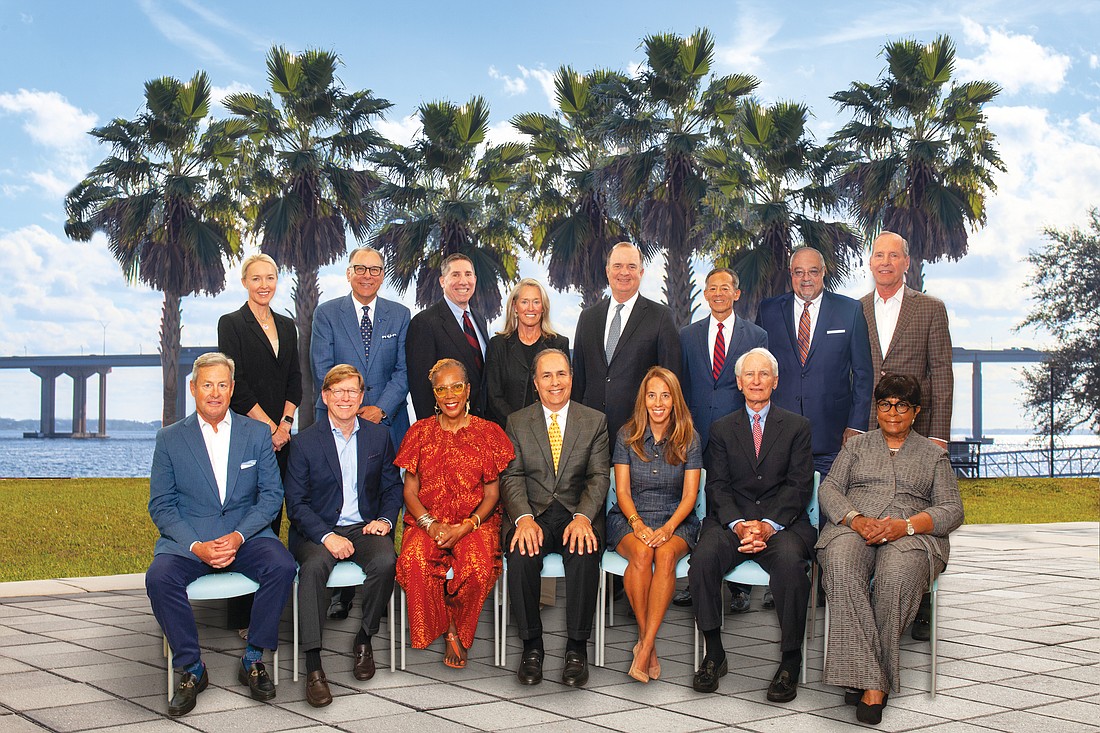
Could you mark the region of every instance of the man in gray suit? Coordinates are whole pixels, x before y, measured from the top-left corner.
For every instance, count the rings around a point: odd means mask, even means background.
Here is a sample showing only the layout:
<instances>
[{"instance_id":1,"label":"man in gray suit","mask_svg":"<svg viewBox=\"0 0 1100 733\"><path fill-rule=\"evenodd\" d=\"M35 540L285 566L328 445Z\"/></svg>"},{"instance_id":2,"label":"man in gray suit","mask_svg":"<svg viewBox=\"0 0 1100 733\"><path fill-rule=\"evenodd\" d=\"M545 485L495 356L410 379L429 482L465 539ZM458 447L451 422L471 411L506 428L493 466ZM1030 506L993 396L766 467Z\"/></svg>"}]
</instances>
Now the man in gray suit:
<instances>
[{"instance_id":1,"label":"man in gray suit","mask_svg":"<svg viewBox=\"0 0 1100 733\"><path fill-rule=\"evenodd\" d=\"M562 681L569 686L582 686L588 681L587 648L595 609L604 523L604 504L610 481L607 421L603 414L570 399L573 371L565 352L549 348L536 356L532 370L540 402L513 413L507 420L506 432L514 447L516 455L502 475L501 490L506 516L503 532L507 552L509 589L524 650L517 676L522 684L531 685L541 682L544 653L539 605L541 572L545 553L561 553L565 570L567 642Z\"/></svg>"}]
</instances>

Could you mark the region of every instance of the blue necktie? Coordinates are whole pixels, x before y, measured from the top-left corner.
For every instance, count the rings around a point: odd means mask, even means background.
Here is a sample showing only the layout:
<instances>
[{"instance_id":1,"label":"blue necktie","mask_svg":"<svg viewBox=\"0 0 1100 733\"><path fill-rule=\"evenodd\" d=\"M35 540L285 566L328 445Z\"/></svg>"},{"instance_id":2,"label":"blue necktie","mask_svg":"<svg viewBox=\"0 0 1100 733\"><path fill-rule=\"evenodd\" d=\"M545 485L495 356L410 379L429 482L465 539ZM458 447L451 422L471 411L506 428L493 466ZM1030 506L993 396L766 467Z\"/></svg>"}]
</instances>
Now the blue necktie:
<instances>
[{"instance_id":1,"label":"blue necktie","mask_svg":"<svg viewBox=\"0 0 1100 733\"><path fill-rule=\"evenodd\" d=\"M363 312L360 324L361 335L364 343L364 359L365 363L369 357L370 346L372 338L373 328L369 313L369 306L362 306Z\"/></svg>"}]
</instances>

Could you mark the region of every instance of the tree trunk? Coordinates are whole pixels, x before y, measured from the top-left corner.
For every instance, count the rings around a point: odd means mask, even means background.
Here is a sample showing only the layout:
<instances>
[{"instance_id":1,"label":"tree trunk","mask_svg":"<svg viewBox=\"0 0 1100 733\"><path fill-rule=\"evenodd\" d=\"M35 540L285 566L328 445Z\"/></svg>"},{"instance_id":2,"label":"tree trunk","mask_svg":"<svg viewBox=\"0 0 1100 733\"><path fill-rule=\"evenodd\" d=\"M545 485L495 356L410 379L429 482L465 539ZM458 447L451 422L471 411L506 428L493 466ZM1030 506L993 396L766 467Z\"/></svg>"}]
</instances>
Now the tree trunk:
<instances>
[{"instance_id":1,"label":"tree trunk","mask_svg":"<svg viewBox=\"0 0 1100 733\"><path fill-rule=\"evenodd\" d=\"M176 408L178 393L178 376L180 352L181 322L181 296L165 291L160 334L160 349L162 372L162 428L172 424L178 419Z\"/></svg>"},{"instance_id":2,"label":"tree trunk","mask_svg":"<svg viewBox=\"0 0 1100 733\"><path fill-rule=\"evenodd\" d=\"M582 297L581 308L584 309L591 307L597 304L603 299L604 287L597 288L593 287L591 288L583 288L581 293Z\"/></svg>"},{"instance_id":3,"label":"tree trunk","mask_svg":"<svg viewBox=\"0 0 1100 733\"><path fill-rule=\"evenodd\" d=\"M914 255L911 259L909 268L906 273L905 285L919 292L924 292L923 273L923 261Z\"/></svg>"},{"instance_id":4,"label":"tree trunk","mask_svg":"<svg viewBox=\"0 0 1100 733\"><path fill-rule=\"evenodd\" d=\"M295 322L298 333L299 358L302 377L302 402L299 406L298 419L299 431L314 423L315 393L315 382L310 359L310 352L312 337L312 322L315 310L318 304L320 295L317 268L306 271L296 271L296 282L292 293L295 306Z\"/></svg>"},{"instance_id":5,"label":"tree trunk","mask_svg":"<svg viewBox=\"0 0 1100 733\"><path fill-rule=\"evenodd\" d=\"M683 245L669 245L666 249L666 267L665 284L663 290L666 302L672 312L675 326L678 330L690 324L694 310L693 303L698 293L692 279L691 251Z\"/></svg>"}]
</instances>

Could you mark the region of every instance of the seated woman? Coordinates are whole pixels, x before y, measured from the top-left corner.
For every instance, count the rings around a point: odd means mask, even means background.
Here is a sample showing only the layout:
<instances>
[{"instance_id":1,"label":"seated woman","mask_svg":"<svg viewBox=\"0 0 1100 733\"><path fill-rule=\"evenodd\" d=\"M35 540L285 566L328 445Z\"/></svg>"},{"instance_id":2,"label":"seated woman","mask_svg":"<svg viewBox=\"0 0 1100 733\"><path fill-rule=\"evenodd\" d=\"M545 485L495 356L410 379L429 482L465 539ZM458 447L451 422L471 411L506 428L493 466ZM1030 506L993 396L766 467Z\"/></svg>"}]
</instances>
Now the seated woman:
<instances>
[{"instance_id":1,"label":"seated woman","mask_svg":"<svg viewBox=\"0 0 1100 733\"><path fill-rule=\"evenodd\" d=\"M411 644L415 648L424 648L446 632L445 666L464 668L482 607L501 571L500 549L499 474L515 455L511 443L498 425L469 414L470 387L463 364L450 358L438 361L428 373L435 396L437 415L414 422L407 433L394 462L406 471L404 483L405 524L396 577L408 596ZM453 579L446 580L447 571L453 569Z\"/></svg>"},{"instance_id":2,"label":"seated woman","mask_svg":"<svg viewBox=\"0 0 1100 733\"><path fill-rule=\"evenodd\" d=\"M607 515L608 545L629 561L624 576L624 587L640 629L629 674L643 683L659 677L661 669L655 646L656 636L674 592L676 564L691 550L697 540L700 524L694 510L701 478L702 458L699 437L695 430L677 377L667 369L655 366L649 369L636 398L633 414L617 435L613 451L617 504Z\"/></svg>"},{"instance_id":3,"label":"seated woman","mask_svg":"<svg viewBox=\"0 0 1100 733\"><path fill-rule=\"evenodd\" d=\"M885 375L874 389L879 429L848 439L819 490L820 506L829 523L822 527L817 545L831 619L824 682L846 687L845 702L857 706L856 717L861 723L879 724L890 691L899 690L900 637L916 616L922 595L946 566L949 554L948 534L963 523L963 509L956 479L945 450L910 429L920 409L920 384L913 376Z\"/></svg>"}]
</instances>

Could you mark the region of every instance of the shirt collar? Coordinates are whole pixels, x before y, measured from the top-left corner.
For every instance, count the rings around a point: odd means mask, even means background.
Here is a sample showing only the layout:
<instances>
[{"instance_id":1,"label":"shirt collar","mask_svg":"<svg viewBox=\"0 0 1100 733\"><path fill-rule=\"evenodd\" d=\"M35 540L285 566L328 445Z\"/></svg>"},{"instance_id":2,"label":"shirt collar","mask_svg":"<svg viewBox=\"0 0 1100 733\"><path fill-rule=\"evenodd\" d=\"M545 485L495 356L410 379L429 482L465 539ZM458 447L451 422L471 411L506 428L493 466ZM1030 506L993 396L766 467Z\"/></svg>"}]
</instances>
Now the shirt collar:
<instances>
[{"instance_id":1,"label":"shirt collar","mask_svg":"<svg viewBox=\"0 0 1100 733\"><path fill-rule=\"evenodd\" d=\"M823 298L824 290L816 297L812 300L807 302L816 307L819 307ZM804 308L805 304L807 301L803 299L796 294L794 297L796 303L799 308Z\"/></svg>"},{"instance_id":2,"label":"shirt collar","mask_svg":"<svg viewBox=\"0 0 1100 733\"><path fill-rule=\"evenodd\" d=\"M548 425L552 414L557 414L559 417L558 422L563 429L569 408L570 402L567 401L566 403L558 412L554 413L544 405L541 406L544 414L544 420Z\"/></svg>"},{"instance_id":3,"label":"shirt collar","mask_svg":"<svg viewBox=\"0 0 1100 733\"><path fill-rule=\"evenodd\" d=\"M711 313L710 318L711 324L711 328L716 328L717 324L723 324L725 330L730 331L734 328L736 318L735 314L732 310L726 320L720 321Z\"/></svg>"},{"instance_id":4,"label":"shirt collar","mask_svg":"<svg viewBox=\"0 0 1100 733\"><path fill-rule=\"evenodd\" d=\"M751 423L754 414L759 414L761 421L766 422L770 409L770 401L757 413L746 405L746 411L748 414L750 422Z\"/></svg>"},{"instance_id":5,"label":"shirt collar","mask_svg":"<svg viewBox=\"0 0 1100 733\"><path fill-rule=\"evenodd\" d=\"M640 291L639 291L622 303L621 303L626 311L632 309L640 296ZM609 309L613 312L614 308L621 304L612 296L610 299Z\"/></svg>"},{"instance_id":6,"label":"shirt collar","mask_svg":"<svg viewBox=\"0 0 1100 733\"><path fill-rule=\"evenodd\" d=\"M343 431L335 424L330 414L328 418L331 430L333 433L343 439ZM356 435L359 429L359 420L355 418L353 425L352 436Z\"/></svg>"},{"instance_id":7,"label":"shirt collar","mask_svg":"<svg viewBox=\"0 0 1100 733\"><path fill-rule=\"evenodd\" d=\"M453 314L457 319L461 319L464 312L471 312L471 319L472 317L472 311L470 310L469 303L464 309L445 297L443 299Z\"/></svg>"},{"instance_id":8,"label":"shirt collar","mask_svg":"<svg viewBox=\"0 0 1100 733\"><path fill-rule=\"evenodd\" d=\"M231 428L231 420L230 416L232 412L231 410L227 410L225 416L216 424L219 435L223 428ZM197 415L200 424L200 428L203 430L213 429L213 425L204 419L201 415Z\"/></svg>"},{"instance_id":9,"label":"shirt collar","mask_svg":"<svg viewBox=\"0 0 1100 733\"><path fill-rule=\"evenodd\" d=\"M900 305L903 299L903 294L905 289L904 285L898 289L891 297L884 299L880 296L877 289L875 291L875 298L877 302L884 303L895 302Z\"/></svg>"}]
</instances>

